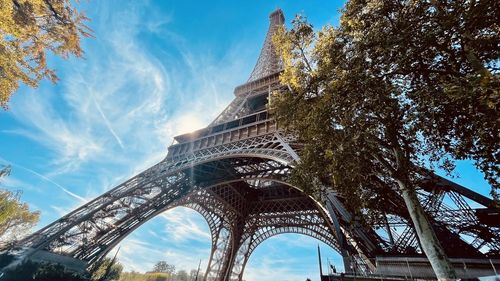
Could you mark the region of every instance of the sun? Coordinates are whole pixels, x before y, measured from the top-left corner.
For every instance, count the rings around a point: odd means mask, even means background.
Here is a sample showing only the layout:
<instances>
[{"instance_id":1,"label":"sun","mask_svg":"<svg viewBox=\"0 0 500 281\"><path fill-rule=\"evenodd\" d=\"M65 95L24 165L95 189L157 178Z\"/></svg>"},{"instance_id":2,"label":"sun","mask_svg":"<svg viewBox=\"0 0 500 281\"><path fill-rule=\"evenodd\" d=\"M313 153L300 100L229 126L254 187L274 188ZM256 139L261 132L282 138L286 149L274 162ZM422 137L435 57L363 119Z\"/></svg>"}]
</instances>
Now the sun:
<instances>
[{"instance_id":1,"label":"sun","mask_svg":"<svg viewBox=\"0 0 500 281\"><path fill-rule=\"evenodd\" d=\"M206 127L206 125L201 118L193 114L187 114L189 115L184 115L177 120L176 127L176 135L190 133L199 129Z\"/></svg>"}]
</instances>

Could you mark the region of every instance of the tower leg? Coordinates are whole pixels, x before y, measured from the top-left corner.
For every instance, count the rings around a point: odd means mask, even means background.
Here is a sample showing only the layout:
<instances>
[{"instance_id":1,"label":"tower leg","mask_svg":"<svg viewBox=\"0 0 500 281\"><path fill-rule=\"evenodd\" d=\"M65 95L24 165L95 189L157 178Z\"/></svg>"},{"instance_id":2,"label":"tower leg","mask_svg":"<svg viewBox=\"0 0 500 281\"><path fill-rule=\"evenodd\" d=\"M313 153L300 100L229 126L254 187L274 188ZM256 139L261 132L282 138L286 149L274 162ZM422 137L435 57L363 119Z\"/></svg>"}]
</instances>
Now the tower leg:
<instances>
[{"instance_id":1,"label":"tower leg","mask_svg":"<svg viewBox=\"0 0 500 281\"><path fill-rule=\"evenodd\" d=\"M248 239L240 245L240 247L237 252L236 257L234 261L232 270L231 275L231 281L235 280L239 281L243 280L243 275L246 264L250 255L249 247L250 245L250 239Z\"/></svg>"},{"instance_id":2,"label":"tower leg","mask_svg":"<svg viewBox=\"0 0 500 281\"><path fill-rule=\"evenodd\" d=\"M245 250L242 251L242 249L240 241L243 233L242 229L234 225L230 226L227 222L223 222L216 233L217 237L214 237L213 241L212 250L206 273L204 280L207 281L235 281L242 280L243 267L248 258Z\"/></svg>"},{"instance_id":3,"label":"tower leg","mask_svg":"<svg viewBox=\"0 0 500 281\"><path fill-rule=\"evenodd\" d=\"M204 281L210 281L223 280L225 264L226 263L228 251L230 247L231 239L231 231L229 227L226 222L222 221L221 222L212 240L212 248L207 268L204 279Z\"/></svg>"},{"instance_id":4,"label":"tower leg","mask_svg":"<svg viewBox=\"0 0 500 281\"><path fill-rule=\"evenodd\" d=\"M235 281L242 280L238 278L238 274L233 274L233 269L241 267L239 265L240 259L238 255L241 243L241 239L243 231L244 224L244 220L239 221L234 224L231 233L231 238L228 244L224 266L221 271L221 280L226 281Z\"/></svg>"}]
</instances>

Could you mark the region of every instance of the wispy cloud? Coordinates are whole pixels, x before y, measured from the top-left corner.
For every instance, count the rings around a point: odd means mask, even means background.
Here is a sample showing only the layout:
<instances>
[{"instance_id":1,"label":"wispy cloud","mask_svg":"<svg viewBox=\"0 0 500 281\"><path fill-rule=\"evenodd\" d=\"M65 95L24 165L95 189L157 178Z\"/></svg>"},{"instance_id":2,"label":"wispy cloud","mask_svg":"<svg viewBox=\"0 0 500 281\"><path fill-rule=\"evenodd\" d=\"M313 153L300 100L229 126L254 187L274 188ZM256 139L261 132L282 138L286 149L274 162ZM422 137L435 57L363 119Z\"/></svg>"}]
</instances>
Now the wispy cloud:
<instances>
[{"instance_id":1,"label":"wispy cloud","mask_svg":"<svg viewBox=\"0 0 500 281\"><path fill-rule=\"evenodd\" d=\"M224 109L233 97L233 88L245 80L248 73L243 72L251 62L245 60L246 46L234 44L221 56L193 49L188 40L168 27L176 21L173 13L164 19L138 17L135 11L142 9L143 2L126 3L127 8L121 8L111 13L103 8L93 17L107 19L91 27L95 30L96 39L85 41L86 59L62 65L59 72L63 74L59 86L44 85L37 91L28 91L14 100L12 115L22 126L18 129L3 132L19 134L46 148L50 153L47 157L48 166L41 173L39 168L28 167L34 172L80 203L88 197L96 196L163 159L174 136L206 126ZM206 223L200 215L186 208L176 208L143 225L122 242L119 258L127 270L145 271L150 270L156 261L163 260L176 265L178 269L190 270L198 266L199 258L203 259L202 268L204 272L210 251L211 237ZM304 273L289 270L289 263L297 262L281 258L263 259L257 252L246 271L245 280L303 280ZM62 216L72 210L49 197L46 209ZM145 48L147 36L154 36L159 51ZM70 189L56 183L60 180L74 186ZM72 175L79 175L78 179L66 180ZM292 247L301 246L289 241Z\"/></svg>"},{"instance_id":2,"label":"wispy cloud","mask_svg":"<svg viewBox=\"0 0 500 281\"><path fill-rule=\"evenodd\" d=\"M12 106L12 112L14 116L20 123L24 125L24 128L7 131L2 132L19 134L29 138L46 147L54 153L53 163L57 165L59 169L68 170L73 170L78 167L80 162L90 160L97 153L102 150L102 144L100 140L91 136L89 130L77 123L69 122L62 117L59 113L54 110L54 106L51 103L52 95L49 93L42 98L33 93L25 95L21 98L16 100L16 106Z\"/></svg>"},{"instance_id":3,"label":"wispy cloud","mask_svg":"<svg viewBox=\"0 0 500 281\"><path fill-rule=\"evenodd\" d=\"M248 280L271 281L305 280L307 277L314 281L319 280L318 276L319 274L316 248L318 244L321 246L324 270L327 271L327 261L330 257L333 263L341 271L342 263L339 255L326 245L316 240L304 235L294 234L283 234L271 238L260 245L250 257L249 261L245 270L244 279Z\"/></svg>"},{"instance_id":4,"label":"wispy cloud","mask_svg":"<svg viewBox=\"0 0 500 281\"><path fill-rule=\"evenodd\" d=\"M166 221L164 234L166 238L174 240L178 242L185 242L191 240L206 241L211 239L210 233L200 227L200 223L206 224L205 220L196 220L194 215L196 212L192 210L185 208L175 208L171 210L160 215Z\"/></svg>"},{"instance_id":5,"label":"wispy cloud","mask_svg":"<svg viewBox=\"0 0 500 281\"><path fill-rule=\"evenodd\" d=\"M72 192L66 188L47 177L33 170L17 164L0 157L0 160L7 163L12 166L15 167L22 169L28 172L57 187L66 194L75 199L79 201L79 203L85 203L89 200L85 198L76 194L76 193Z\"/></svg>"},{"instance_id":6,"label":"wispy cloud","mask_svg":"<svg viewBox=\"0 0 500 281\"><path fill-rule=\"evenodd\" d=\"M249 47L242 43L224 42L227 49L213 53L205 46L196 48L191 40L171 27L177 24L174 11L157 13L154 8L148 7L150 1L128 1L111 0L92 3L88 15L95 20L89 24L95 32L96 39L84 40L85 60L55 61L61 80L57 86L45 82L36 90L23 89L13 100L9 116L16 120L16 128L2 129L0 134L23 136L35 145L32 154L40 152L37 158L44 161L21 161L27 172L43 180L46 184L33 188L39 193L41 188L55 188L73 201L68 202L56 196L46 196L38 202L42 208L42 222L65 214L89 198L95 197L163 159L174 136L205 126L223 110L233 97L233 88L247 79L253 60L248 61ZM149 271L157 260L166 260L181 269L189 270L197 267L199 258L203 259L202 266L204 272L209 255L211 239L207 224L199 214L186 208L176 208L146 223L122 242L119 258L127 270ZM301 261L283 258L283 248L273 250L264 243L263 253L259 252L259 247L252 257L244 278L248 280L304 280L303 273L288 269ZM303 241L279 237L276 241L293 248L306 248ZM42 190L48 195L53 190ZM12 185L21 183L12 181Z\"/></svg>"},{"instance_id":7,"label":"wispy cloud","mask_svg":"<svg viewBox=\"0 0 500 281\"><path fill-rule=\"evenodd\" d=\"M99 104L99 103L96 102L94 98L92 98L93 101L98 111L102 117L108 129L122 149L126 149L125 148L121 139L120 138L113 129L108 119L102 110Z\"/></svg>"},{"instance_id":8,"label":"wispy cloud","mask_svg":"<svg viewBox=\"0 0 500 281\"><path fill-rule=\"evenodd\" d=\"M29 91L14 101L13 115L24 127L4 132L21 134L41 144L53 152L50 176L78 172L83 165L102 163L120 165L134 173L139 168L146 168L142 163L153 159L158 161L164 157L168 145L176 134L184 133L206 126L232 100L232 89L245 78L241 66L245 64L241 57L242 46L236 46L219 59L207 53L199 54L193 52L183 37L169 30L168 25L175 20L172 16L145 20L134 13L145 4L135 3L133 8L123 9L111 14L104 8L97 17L108 17L106 22L94 27L96 39L85 41L86 60L62 66L61 85L55 89L58 93L50 93L55 90L49 85L43 85L37 93ZM144 32L154 32L166 49L160 52L153 52L143 47L144 42L141 36Z\"/></svg>"},{"instance_id":9,"label":"wispy cloud","mask_svg":"<svg viewBox=\"0 0 500 281\"><path fill-rule=\"evenodd\" d=\"M119 260L124 265L126 270L145 271L151 270L153 266L156 262L164 260L170 264L175 265L178 270L183 269L187 271L197 268L200 258L202 261L202 270L205 269L210 252L210 243L211 241L208 228L200 214L182 207L178 207L168 211L160 216L147 223L120 243L121 249L119 255ZM185 225L181 220L188 221Z\"/></svg>"},{"instance_id":10,"label":"wispy cloud","mask_svg":"<svg viewBox=\"0 0 500 281\"><path fill-rule=\"evenodd\" d=\"M110 14L106 4L100 4L99 13L93 17L107 19L93 26L96 39L85 41L86 59L59 66L61 80L57 86L42 84L37 92L28 90L13 101L12 116L22 125L16 130L4 130L3 133L21 135L46 148L49 152L42 172L36 172L34 166L26 169L54 185L80 203L87 199L77 193L95 196L136 174L163 159L174 136L206 126L233 99L232 90L240 82L245 80L246 73L241 73L242 66L246 64L239 55L245 51L239 46L235 46L222 57L214 57L209 52L201 53L193 50L185 38L169 29L169 24L175 21L173 14L166 18L141 18L134 12L148 4L135 2ZM120 259L127 268L144 271L152 266L152 257L163 259L167 258L179 267L188 270L196 267L200 258L208 258L210 247L210 232L202 227L205 223L199 214L184 208L177 208L162 215L159 219L164 227L150 232L143 231L147 226L142 227L121 244ZM46 204L47 212L63 215L71 210L50 197ZM153 34L162 45L159 52L144 48L144 33ZM77 191L71 190L57 183L58 178L72 183ZM147 237L154 238L166 247L157 247L148 243ZM195 251L191 250L193 243L201 246ZM144 257L139 259L137 253L144 253ZM186 258L188 252L196 255ZM88 186L87 181L95 184Z\"/></svg>"},{"instance_id":11,"label":"wispy cloud","mask_svg":"<svg viewBox=\"0 0 500 281\"><path fill-rule=\"evenodd\" d=\"M311 278L311 276L306 273L298 272L290 272L290 264L277 266L269 259L265 258L262 262L257 265L249 265L245 270L244 276L245 280L262 281L287 281L306 280L306 278Z\"/></svg>"},{"instance_id":12,"label":"wispy cloud","mask_svg":"<svg viewBox=\"0 0 500 281\"><path fill-rule=\"evenodd\" d=\"M13 177L15 176L9 175L11 176L1 178L0 183L0 187L5 188L12 191L21 190L25 190L31 192L39 193L43 192L37 187L18 178Z\"/></svg>"},{"instance_id":13,"label":"wispy cloud","mask_svg":"<svg viewBox=\"0 0 500 281\"><path fill-rule=\"evenodd\" d=\"M199 261L198 257L206 257L210 253L205 249L193 249L181 251L177 249L173 249L163 244L145 242L145 236L134 235L134 237L128 238L122 243L120 245L120 251L118 255L119 261L125 266L125 270L132 270L141 272L150 271L156 262L161 261L166 261L170 264L176 266L177 270L181 270L182 269L188 271L192 269L196 269ZM206 261L202 261L202 271L206 266ZM111 251L109 255L114 255L115 251Z\"/></svg>"},{"instance_id":14,"label":"wispy cloud","mask_svg":"<svg viewBox=\"0 0 500 281\"><path fill-rule=\"evenodd\" d=\"M144 241L144 239L131 238L127 238L124 242L120 244L120 251L118 254L118 258L120 263L124 264L127 270L132 270L142 272L152 270L154 263L161 260L165 260L163 253L157 246ZM109 255L111 256L115 254L115 251L111 251Z\"/></svg>"}]
</instances>

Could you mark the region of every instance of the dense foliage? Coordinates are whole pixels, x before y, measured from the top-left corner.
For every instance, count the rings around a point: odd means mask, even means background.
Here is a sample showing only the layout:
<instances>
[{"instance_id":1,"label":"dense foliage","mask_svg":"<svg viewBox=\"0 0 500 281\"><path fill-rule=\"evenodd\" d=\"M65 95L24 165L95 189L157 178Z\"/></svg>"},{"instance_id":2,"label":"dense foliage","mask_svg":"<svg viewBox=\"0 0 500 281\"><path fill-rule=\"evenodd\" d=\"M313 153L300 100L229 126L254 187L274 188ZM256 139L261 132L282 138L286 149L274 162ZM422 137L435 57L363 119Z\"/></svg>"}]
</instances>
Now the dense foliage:
<instances>
[{"instance_id":1,"label":"dense foliage","mask_svg":"<svg viewBox=\"0 0 500 281\"><path fill-rule=\"evenodd\" d=\"M47 66L47 51L66 58L70 55L82 56L83 52L80 46L80 36L90 36L90 30L83 24L87 19L84 14L77 11L73 6L73 1L67 0L0 0L0 106L6 108L11 95L18 89L20 81L32 87L36 87L41 79L47 78L54 82L58 79L55 72Z\"/></svg>"},{"instance_id":2,"label":"dense foliage","mask_svg":"<svg viewBox=\"0 0 500 281\"><path fill-rule=\"evenodd\" d=\"M46 263L38 263L29 261L20 265L13 269L6 272L2 277L2 281L71 281L90 281L88 274L82 274L73 272L66 269L61 265Z\"/></svg>"},{"instance_id":3,"label":"dense foliage","mask_svg":"<svg viewBox=\"0 0 500 281\"><path fill-rule=\"evenodd\" d=\"M167 263L166 261L160 261L156 263L153 268L153 272L163 272L167 273L171 275L175 273L175 266Z\"/></svg>"},{"instance_id":4,"label":"dense foliage","mask_svg":"<svg viewBox=\"0 0 500 281\"><path fill-rule=\"evenodd\" d=\"M499 123L497 111L499 83L498 66L499 57L498 4L494 1L424 1L352 0L346 4L339 27L326 26L316 34L303 17L296 17L291 31L281 30L274 38L275 47L283 60L284 70L280 77L287 89L272 96L270 107L276 113L278 124L296 135L304 145L300 160L292 176L294 183L306 190L317 193L324 186L332 187L353 203L358 203L358 208L368 207L373 210L383 201L383 194L395 190L401 194L407 206L421 244L439 278L454 278L454 273L416 197L415 188L432 175L427 168L439 167L451 173L454 159L473 159L491 183L494 197L498 187Z\"/></svg>"},{"instance_id":5,"label":"dense foliage","mask_svg":"<svg viewBox=\"0 0 500 281\"><path fill-rule=\"evenodd\" d=\"M180 270L175 274L175 266L170 264L165 261L159 261L153 266L152 271L144 273L136 272L135 271L129 272L122 272L120 276L119 281L182 281L195 280L197 271L192 269L189 274L184 270ZM202 280L204 275L203 273L198 273L198 280Z\"/></svg>"},{"instance_id":6,"label":"dense foliage","mask_svg":"<svg viewBox=\"0 0 500 281\"><path fill-rule=\"evenodd\" d=\"M118 262L116 261L116 257L112 259L108 257L105 257L96 265L94 270L91 270L91 281L116 281L120 279L121 274L123 270L123 266Z\"/></svg>"},{"instance_id":7,"label":"dense foliage","mask_svg":"<svg viewBox=\"0 0 500 281\"><path fill-rule=\"evenodd\" d=\"M500 43L499 25L500 19L500 6L498 1L483 0L463 1L357 1L349 1L343 14L341 28L343 33L348 33L356 45L356 50L361 52L370 75L382 79L400 92L399 100L407 103L406 110L415 115L413 121L428 149L421 151L433 159L441 157L440 152L449 153L457 159L473 159L495 189L499 187L500 169L500 131L498 110L500 105L500 77L499 73Z\"/></svg>"},{"instance_id":8,"label":"dense foliage","mask_svg":"<svg viewBox=\"0 0 500 281\"><path fill-rule=\"evenodd\" d=\"M131 271L133 272L126 272L122 273L120 278L119 281L164 281L168 280L169 276L167 273L155 272L157 273L142 273Z\"/></svg>"},{"instance_id":9,"label":"dense foliage","mask_svg":"<svg viewBox=\"0 0 500 281\"><path fill-rule=\"evenodd\" d=\"M0 184L0 248L4 248L26 235L29 231L39 220L40 212L36 211L30 211L29 206L25 203L20 202L20 192L14 192L4 189L2 189ZM0 170L0 178L8 175L10 171L10 167L6 166Z\"/></svg>"},{"instance_id":10,"label":"dense foliage","mask_svg":"<svg viewBox=\"0 0 500 281\"><path fill-rule=\"evenodd\" d=\"M149 272L145 273L135 272L134 271L130 272L125 272L121 273L119 281L163 281L161 280L168 281L186 281L195 280L196 274L195 270L188 274L185 270L181 270L176 274L169 274L165 272ZM203 280L203 273L199 273L198 280Z\"/></svg>"}]
</instances>

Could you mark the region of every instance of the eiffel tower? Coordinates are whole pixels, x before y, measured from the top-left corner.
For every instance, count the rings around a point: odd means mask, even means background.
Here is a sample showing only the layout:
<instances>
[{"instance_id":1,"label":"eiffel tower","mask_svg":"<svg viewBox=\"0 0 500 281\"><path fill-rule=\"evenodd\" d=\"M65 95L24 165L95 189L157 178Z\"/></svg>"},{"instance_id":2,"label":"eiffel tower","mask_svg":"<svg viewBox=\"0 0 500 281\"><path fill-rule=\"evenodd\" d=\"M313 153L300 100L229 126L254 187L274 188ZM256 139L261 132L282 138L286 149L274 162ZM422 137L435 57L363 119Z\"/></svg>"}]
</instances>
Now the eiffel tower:
<instances>
[{"instance_id":1,"label":"eiffel tower","mask_svg":"<svg viewBox=\"0 0 500 281\"><path fill-rule=\"evenodd\" d=\"M129 234L155 216L178 206L190 207L200 213L207 220L211 234L212 245L204 280L242 280L245 267L253 251L266 239L284 233L298 233L318 239L338 251L343 257L346 272L369 273L418 277L434 277L431 268L423 255L401 196L394 190L385 190L381 204L386 214L381 219L369 222L358 216L354 216L348 202L328 187L318 196L309 196L288 182L288 176L299 156L301 146L294 137L283 132L266 109L269 92L281 90L279 79L281 63L272 46L272 34L285 23L283 13L279 9L270 14L270 25L258 60L247 82L234 89L235 98L219 116L205 128L175 137L164 160L112 189L24 239L18 246L19 260L26 259L57 262L77 270L83 270L96 264ZM445 179L436 176L419 188L418 195L437 234L460 276L493 274L492 267L500 268L500 216L491 199Z\"/></svg>"}]
</instances>

